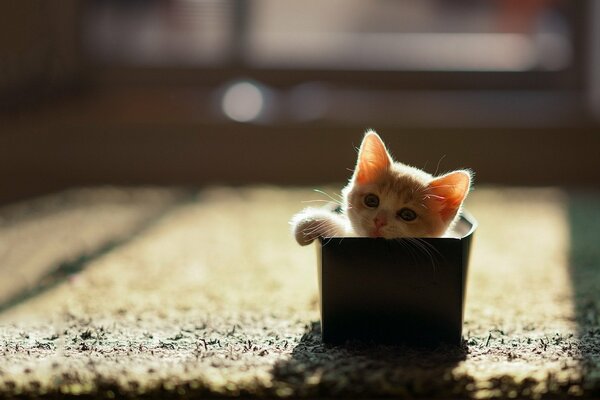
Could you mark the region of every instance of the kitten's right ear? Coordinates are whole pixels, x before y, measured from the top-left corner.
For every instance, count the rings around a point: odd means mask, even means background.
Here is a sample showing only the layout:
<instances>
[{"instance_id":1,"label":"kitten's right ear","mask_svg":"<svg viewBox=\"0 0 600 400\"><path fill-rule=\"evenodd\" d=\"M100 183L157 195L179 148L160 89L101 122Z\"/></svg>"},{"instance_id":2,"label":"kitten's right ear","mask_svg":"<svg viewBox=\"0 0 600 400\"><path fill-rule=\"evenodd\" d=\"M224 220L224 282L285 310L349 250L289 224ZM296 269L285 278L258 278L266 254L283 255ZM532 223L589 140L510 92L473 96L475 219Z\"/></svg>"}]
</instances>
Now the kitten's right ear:
<instances>
[{"instance_id":1,"label":"kitten's right ear","mask_svg":"<svg viewBox=\"0 0 600 400\"><path fill-rule=\"evenodd\" d=\"M374 182L383 172L387 171L392 163L391 157L386 149L384 144L378 134L371 130L365 134L359 150L358 159L354 176L355 181L360 184L365 184Z\"/></svg>"},{"instance_id":2,"label":"kitten's right ear","mask_svg":"<svg viewBox=\"0 0 600 400\"><path fill-rule=\"evenodd\" d=\"M433 179L428 186L427 190L426 199L429 208L437 211L445 222L451 221L457 214L470 189L472 177L470 170L458 170Z\"/></svg>"}]
</instances>

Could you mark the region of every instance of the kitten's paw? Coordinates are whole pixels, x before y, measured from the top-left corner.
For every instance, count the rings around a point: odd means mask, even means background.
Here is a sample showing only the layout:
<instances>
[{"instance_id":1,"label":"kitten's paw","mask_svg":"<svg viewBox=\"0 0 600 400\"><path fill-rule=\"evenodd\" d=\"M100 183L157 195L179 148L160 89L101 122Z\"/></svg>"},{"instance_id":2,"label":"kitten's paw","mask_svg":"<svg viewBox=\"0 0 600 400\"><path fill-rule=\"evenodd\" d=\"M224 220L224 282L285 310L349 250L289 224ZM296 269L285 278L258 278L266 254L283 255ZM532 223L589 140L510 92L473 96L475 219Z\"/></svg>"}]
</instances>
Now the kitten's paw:
<instances>
[{"instance_id":1,"label":"kitten's paw","mask_svg":"<svg viewBox=\"0 0 600 400\"><path fill-rule=\"evenodd\" d=\"M294 234L297 242L302 246L308 245L321 236L325 234L324 226L327 222L323 220L317 219L308 218L299 221L295 226L294 230Z\"/></svg>"},{"instance_id":2,"label":"kitten's paw","mask_svg":"<svg viewBox=\"0 0 600 400\"><path fill-rule=\"evenodd\" d=\"M344 235L346 223L343 217L328 210L311 208L307 208L293 217L291 223L296 241L301 245L305 246L311 243L319 237L340 236Z\"/></svg>"}]
</instances>

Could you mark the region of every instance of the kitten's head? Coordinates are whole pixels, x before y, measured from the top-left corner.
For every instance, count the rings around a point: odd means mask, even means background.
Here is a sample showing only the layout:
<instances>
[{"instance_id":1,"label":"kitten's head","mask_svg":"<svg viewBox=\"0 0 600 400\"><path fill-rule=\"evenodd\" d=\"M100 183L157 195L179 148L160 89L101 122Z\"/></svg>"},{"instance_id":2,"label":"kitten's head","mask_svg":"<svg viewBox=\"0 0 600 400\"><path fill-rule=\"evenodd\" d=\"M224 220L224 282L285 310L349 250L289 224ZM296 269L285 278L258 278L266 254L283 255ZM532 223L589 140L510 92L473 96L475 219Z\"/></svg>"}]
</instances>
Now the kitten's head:
<instances>
[{"instance_id":1,"label":"kitten's head","mask_svg":"<svg viewBox=\"0 0 600 400\"><path fill-rule=\"evenodd\" d=\"M358 159L352 178L343 191L345 211L355 232L361 236L390 238L407 237L433 237L442 236L454 221L469 190L471 181L471 173L467 170L459 170L436 177L416 168L393 161L380 137L373 131L368 131L363 139L358 155Z\"/></svg>"}]
</instances>

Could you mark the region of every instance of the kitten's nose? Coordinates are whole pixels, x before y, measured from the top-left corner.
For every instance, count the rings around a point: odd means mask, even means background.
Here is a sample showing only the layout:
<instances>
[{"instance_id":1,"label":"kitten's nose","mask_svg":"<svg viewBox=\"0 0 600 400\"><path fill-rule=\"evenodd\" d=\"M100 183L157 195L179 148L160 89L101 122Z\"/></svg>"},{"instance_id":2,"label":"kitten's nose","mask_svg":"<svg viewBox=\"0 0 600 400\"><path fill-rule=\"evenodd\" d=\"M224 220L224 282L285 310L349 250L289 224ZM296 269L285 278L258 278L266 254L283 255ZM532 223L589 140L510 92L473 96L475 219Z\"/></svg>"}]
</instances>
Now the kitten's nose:
<instances>
[{"instance_id":1,"label":"kitten's nose","mask_svg":"<svg viewBox=\"0 0 600 400\"><path fill-rule=\"evenodd\" d=\"M377 215L374 219L374 221L376 229L378 229L386 225L387 225L387 220L385 216L381 215Z\"/></svg>"}]
</instances>

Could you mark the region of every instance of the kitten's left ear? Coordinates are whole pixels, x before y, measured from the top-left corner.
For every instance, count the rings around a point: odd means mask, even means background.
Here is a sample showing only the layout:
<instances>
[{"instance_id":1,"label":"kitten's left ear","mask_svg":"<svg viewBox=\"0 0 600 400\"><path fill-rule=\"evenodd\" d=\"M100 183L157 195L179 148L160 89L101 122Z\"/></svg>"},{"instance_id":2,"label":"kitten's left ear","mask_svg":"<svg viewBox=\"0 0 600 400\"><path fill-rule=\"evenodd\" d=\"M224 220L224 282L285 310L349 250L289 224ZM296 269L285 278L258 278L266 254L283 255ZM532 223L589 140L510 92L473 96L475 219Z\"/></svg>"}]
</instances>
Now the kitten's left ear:
<instances>
[{"instance_id":1,"label":"kitten's left ear","mask_svg":"<svg viewBox=\"0 0 600 400\"><path fill-rule=\"evenodd\" d=\"M359 152L355 173L355 180L360 184L365 184L374 182L383 172L387 171L392 163L391 158L382 140L376 132L369 130L364 137Z\"/></svg>"},{"instance_id":2,"label":"kitten's left ear","mask_svg":"<svg viewBox=\"0 0 600 400\"><path fill-rule=\"evenodd\" d=\"M439 212L444 222L448 222L455 217L468 193L471 185L471 172L467 170L458 170L434 179L428 186L427 194L425 195L426 201L429 207Z\"/></svg>"}]
</instances>

